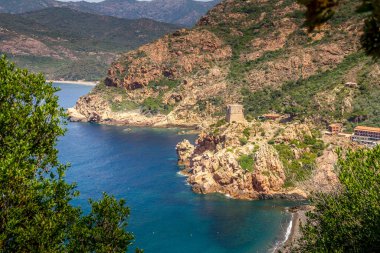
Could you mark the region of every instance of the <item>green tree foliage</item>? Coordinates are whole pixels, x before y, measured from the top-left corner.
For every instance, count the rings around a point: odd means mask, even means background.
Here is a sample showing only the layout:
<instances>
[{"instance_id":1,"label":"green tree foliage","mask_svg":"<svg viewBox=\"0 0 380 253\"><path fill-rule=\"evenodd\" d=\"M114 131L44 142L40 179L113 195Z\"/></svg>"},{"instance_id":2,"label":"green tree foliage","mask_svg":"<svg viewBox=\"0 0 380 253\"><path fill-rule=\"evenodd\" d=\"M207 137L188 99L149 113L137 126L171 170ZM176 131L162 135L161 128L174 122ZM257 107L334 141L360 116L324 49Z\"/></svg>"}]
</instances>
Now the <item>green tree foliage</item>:
<instances>
[{"instance_id":1,"label":"green tree foliage","mask_svg":"<svg viewBox=\"0 0 380 253\"><path fill-rule=\"evenodd\" d=\"M340 193L330 194L318 194L311 200L316 209L308 213L308 220L306 224L303 228L303 236L300 241L300 246L296 251L303 252L380 252L380 165L379 161L380 153L380 145L371 150L348 151L344 159L341 155L338 163L339 179L342 185Z\"/></svg>"},{"instance_id":2,"label":"green tree foliage","mask_svg":"<svg viewBox=\"0 0 380 253\"><path fill-rule=\"evenodd\" d=\"M367 54L372 56L377 60L380 56L380 0L361 0L362 3L358 9L358 12L368 13L365 23L364 28L364 32L361 38L361 42L363 47ZM306 19L305 24L309 29L311 31L333 17L334 16L336 7L340 4L348 4L357 5L357 1L353 1L345 2L342 0L298 0L298 2L306 6L307 9L306 14Z\"/></svg>"},{"instance_id":3,"label":"green tree foliage","mask_svg":"<svg viewBox=\"0 0 380 253\"><path fill-rule=\"evenodd\" d=\"M127 224L125 219L129 214L129 209L125 207L125 201L123 200L117 201L113 198L103 193L103 199L97 202L90 200L90 203L92 207L91 213L88 215L83 217L75 227L73 231L73 238L75 238L70 245L70 252L78 251L81 252L125 252L127 244L128 246L133 239L132 234L125 232Z\"/></svg>"},{"instance_id":4,"label":"green tree foliage","mask_svg":"<svg viewBox=\"0 0 380 253\"><path fill-rule=\"evenodd\" d=\"M307 25L310 31L314 30L317 27L321 25L327 21L333 16L335 12L335 8L338 6L339 0L298 0L298 2L306 6L307 8L305 25Z\"/></svg>"},{"instance_id":5,"label":"green tree foliage","mask_svg":"<svg viewBox=\"0 0 380 253\"><path fill-rule=\"evenodd\" d=\"M62 126L63 110L59 108L58 98L54 93L58 90L47 83L42 75L29 74L27 70L18 69L1 56L0 61L0 252L125 252L133 240L133 235L125 231L126 223L130 211L123 200L118 201L113 197L106 195L100 201L90 201L92 209L88 215L84 215L80 208L71 206L70 201L79 194L75 189L75 185L66 183L64 178L67 167L58 161L56 145L58 137L64 134Z\"/></svg>"},{"instance_id":6,"label":"green tree foliage","mask_svg":"<svg viewBox=\"0 0 380 253\"><path fill-rule=\"evenodd\" d=\"M361 38L361 42L367 54L375 57L376 58L380 58L380 0L363 0L363 6L358 10L363 11L368 11L372 13L365 22L364 29L364 33Z\"/></svg>"}]
</instances>

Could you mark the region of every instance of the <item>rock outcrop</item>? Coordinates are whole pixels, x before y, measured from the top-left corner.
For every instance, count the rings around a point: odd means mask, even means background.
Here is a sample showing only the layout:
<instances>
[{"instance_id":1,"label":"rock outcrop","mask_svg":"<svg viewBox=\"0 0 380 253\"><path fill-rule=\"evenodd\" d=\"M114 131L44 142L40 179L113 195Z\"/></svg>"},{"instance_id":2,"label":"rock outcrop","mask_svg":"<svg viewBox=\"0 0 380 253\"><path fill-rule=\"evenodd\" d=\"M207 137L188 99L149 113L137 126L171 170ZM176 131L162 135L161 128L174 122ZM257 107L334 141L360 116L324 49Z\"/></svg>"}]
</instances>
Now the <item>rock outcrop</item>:
<instances>
[{"instance_id":1,"label":"rock outcrop","mask_svg":"<svg viewBox=\"0 0 380 253\"><path fill-rule=\"evenodd\" d=\"M75 107L68 109L69 120L73 121L90 122L95 122L109 124L124 125L147 126L159 126L164 123L169 121L167 115L156 115L152 116L144 115L138 109L122 112L117 112L113 111L109 101L105 99L97 94L90 94L80 98L77 102Z\"/></svg>"},{"instance_id":2,"label":"rock outcrop","mask_svg":"<svg viewBox=\"0 0 380 253\"><path fill-rule=\"evenodd\" d=\"M187 180L194 192L202 194L219 193L238 199L270 199L274 198L297 199L305 199L312 194L318 192L334 192L339 190L340 185L335 169L335 165L338 159L337 148L342 147L346 150L359 148L349 138L327 135L321 135L317 129L313 128L313 124L299 123L284 124L277 121L252 121L244 124L240 123L225 124L208 128L199 134L198 138L193 146L187 139L177 145L178 162L181 166L183 174L187 176Z\"/></svg>"},{"instance_id":3,"label":"rock outcrop","mask_svg":"<svg viewBox=\"0 0 380 253\"><path fill-rule=\"evenodd\" d=\"M184 166L182 173L188 177L187 181L191 185L194 192L203 194L214 193L221 193L236 199L263 199L272 198L305 199L312 190L309 185L299 183L290 187L285 184L290 181L286 176L293 177L287 170L283 161L274 145L268 144L268 140L272 139L282 125L274 122L265 122L259 125L256 121L245 125L241 124L225 125L219 128L220 133L202 132L196 141L195 145L191 145L187 139L177 145L177 151L179 164ZM300 124L298 125L290 125L288 130L283 131L283 136L276 139L283 143L300 141L311 132L307 125ZM325 174L326 170L323 165L323 157L316 159L317 168L309 181L318 182L323 189L336 185L336 181L331 180L329 185L321 183L327 178L321 176ZM248 143L242 143L238 141L244 129L249 129L253 136L250 137ZM310 148L295 148L291 151L301 156ZM266 138L256 133L255 126L267 132ZM243 167L241 160L243 156L252 162ZM329 161L332 165L336 160L336 156ZM327 177L335 175L332 171ZM295 163L298 156L294 155ZM302 134L296 134L302 130Z\"/></svg>"},{"instance_id":4,"label":"rock outcrop","mask_svg":"<svg viewBox=\"0 0 380 253\"><path fill-rule=\"evenodd\" d=\"M267 144L263 144L255 154L255 164L254 171L255 169L253 180L254 187L257 191L262 192L267 194L273 191L280 191L284 184L285 179L285 174L283 165L276 150L271 146Z\"/></svg>"},{"instance_id":5,"label":"rock outcrop","mask_svg":"<svg viewBox=\"0 0 380 253\"><path fill-rule=\"evenodd\" d=\"M178 158L178 164L181 166L190 166L190 158L194 151L194 146L187 140L183 140L183 141L177 144L176 147L177 154Z\"/></svg>"}]
</instances>

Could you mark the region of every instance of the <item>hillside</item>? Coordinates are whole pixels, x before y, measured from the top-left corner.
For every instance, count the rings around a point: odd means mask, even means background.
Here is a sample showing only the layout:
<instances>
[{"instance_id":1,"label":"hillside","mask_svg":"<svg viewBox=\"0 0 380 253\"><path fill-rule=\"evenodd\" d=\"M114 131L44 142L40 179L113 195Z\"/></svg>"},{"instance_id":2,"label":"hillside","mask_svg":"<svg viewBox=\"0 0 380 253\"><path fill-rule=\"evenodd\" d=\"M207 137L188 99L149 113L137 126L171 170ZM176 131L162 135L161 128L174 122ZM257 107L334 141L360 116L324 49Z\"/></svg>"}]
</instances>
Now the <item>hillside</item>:
<instances>
[{"instance_id":1,"label":"hillside","mask_svg":"<svg viewBox=\"0 0 380 253\"><path fill-rule=\"evenodd\" d=\"M371 62L359 49L359 37L363 19L354 13L357 1L348 1L337 10L336 17L319 31L310 35L303 26L303 9L292 0L280 1L250 1L226 0L214 8L200 20L194 29L177 31L139 49L122 55L110 68L103 84L99 85L92 93L78 101L75 112L77 118L107 123L118 122L141 125L208 125L223 117L226 104L238 102L244 104L247 118L253 118L267 112L287 113L294 119L304 120L308 118L318 125L323 126L330 121L342 121L349 130L353 124L360 123L371 125L379 125L379 88L380 81L379 66Z\"/></svg>"},{"instance_id":2,"label":"hillside","mask_svg":"<svg viewBox=\"0 0 380 253\"><path fill-rule=\"evenodd\" d=\"M75 80L79 79L96 80L105 75L107 67L116 57L119 53L134 49L141 45L152 41L167 33L177 30L176 26L147 19L129 20L80 12L67 8L49 8L38 11L21 14L0 14L0 53L5 53L21 67L24 67L36 72L42 72L50 79L62 79Z\"/></svg>"},{"instance_id":3,"label":"hillside","mask_svg":"<svg viewBox=\"0 0 380 253\"><path fill-rule=\"evenodd\" d=\"M97 3L91 3L83 1L77 2L63 2L52 0L0 0L0 12L7 13L21 13L39 10L49 7L66 7L80 11L96 14L112 16L121 18L134 19L147 18L162 22L176 24L182 26L193 26L199 18L220 1L221 0L216 0L208 2L203 2L191 0L158 0L148 1L126 0L107 0Z\"/></svg>"}]
</instances>

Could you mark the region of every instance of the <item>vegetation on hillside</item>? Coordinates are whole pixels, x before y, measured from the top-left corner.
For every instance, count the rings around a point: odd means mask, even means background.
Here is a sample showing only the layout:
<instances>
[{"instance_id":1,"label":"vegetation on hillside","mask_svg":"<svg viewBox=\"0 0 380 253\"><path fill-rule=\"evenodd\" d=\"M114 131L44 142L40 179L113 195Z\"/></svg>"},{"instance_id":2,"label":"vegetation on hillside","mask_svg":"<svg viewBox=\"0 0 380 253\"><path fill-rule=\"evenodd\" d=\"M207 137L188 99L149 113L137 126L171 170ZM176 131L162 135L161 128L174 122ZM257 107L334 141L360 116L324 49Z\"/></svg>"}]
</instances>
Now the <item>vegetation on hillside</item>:
<instances>
[{"instance_id":1,"label":"vegetation on hillside","mask_svg":"<svg viewBox=\"0 0 380 253\"><path fill-rule=\"evenodd\" d=\"M288 114L299 119L312 118L319 122L341 121L345 123L347 129L351 129L358 123L375 126L380 125L379 105L377 97L377 85L379 80L373 75L377 65L363 52L358 52L347 56L343 61L332 68L322 70L323 66L318 66L322 68L315 74L305 78L302 72L303 65L294 70L293 80L277 85L252 90L247 75L253 69L268 69L267 63L279 61L291 57L290 51L300 46L307 49L334 42L338 37L332 36L331 31L327 30L327 34L320 40L313 41L302 29L297 29L288 39L283 48L263 53L261 57L254 60L244 60L246 55L252 50L252 40L259 38L264 38L275 31L274 21L271 15L261 15L265 13L270 13L271 9L279 7L270 2L256 5L241 1L237 1L235 7L230 12L246 15L246 20L258 21L249 26L243 23L239 26L236 22L223 22L220 17L212 16L220 22L206 28L214 32L232 47L233 54L230 65L229 81L233 87L240 87L246 116L250 119L271 111ZM338 7L329 5L336 1L322 1L327 8L334 7L334 12L321 12L325 17L320 17L320 23L325 22L332 27L337 27L351 19L359 21L367 16L367 12L355 13L362 1L342 1ZM311 12L304 15L302 11L298 10L287 16L302 27L305 17L311 17ZM333 103L328 106L320 106L330 102L324 101L327 91L331 91ZM346 81L349 77L357 81L358 87L346 87ZM351 31L334 30L342 39L346 38ZM287 8L296 2L289 0L280 4L282 8ZM302 1L314 8L312 3L317 1ZM238 29L239 34L231 33L231 29ZM311 24L309 18L305 24Z\"/></svg>"},{"instance_id":2,"label":"vegetation on hillside","mask_svg":"<svg viewBox=\"0 0 380 253\"><path fill-rule=\"evenodd\" d=\"M293 140L289 143L282 143L273 145L279 154L281 162L284 166L286 178L285 187L289 187L294 186L297 182L301 182L307 180L315 169L317 157L321 156L325 146L322 140L319 139L315 136L304 136L302 141ZM305 150L301 152L297 158L293 149L294 148L298 150Z\"/></svg>"},{"instance_id":3,"label":"vegetation on hillside","mask_svg":"<svg viewBox=\"0 0 380 253\"><path fill-rule=\"evenodd\" d=\"M376 97L378 80L373 74L377 65L361 51L348 55L342 62L331 68L323 69L322 64L316 74L306 77L302 72L303 66L297 66L290 80L281 84L252 90L251 84L247 77L250 71L255 70L268 69L268 62L274 63L292 57L291 51L300 46L306 49L335 43L347 39L351 31L345 30L336 30L339 26L351 20L358 22L368 16L367 12L356 12L363 2L359 0L351 1L342 0L340 6L331 6L330 4L338 1L328 1L320 0L328 6L334 7L333 12L321 13L327 17L321 18L319 22L328 24L332 31L322 30L327 34L320 40L312 40L313 33L309 35L301 28L306 16L310 17L312 13L305 13L301 10L297 10L287 16L300 27L290 35L283 48L264 52L259 58L252 60L246 60L246 55L252 51L252 40L259 38L264 38L271 34L281 31L282 27L275 27L275 19L270 15L262 15L269 13L276 8L289 8L297 1L291 0L281 1L278 6L271 2L255 5L248 2L239 1L224 11L246 16L245 20L256 21L247 26L248 22L236 23L239 21L223 21L223 16L218 17L216 12L209 13L213 19L219 22L204 26L216 34L232 47L232 56L230 64L228 80L232 89L240 88L246 115L249 119L271 111L288 114L299 119L313 118L320 122L327 122L337 120L344 122L348 130L358 123L376 126L380 125L379 104ZM326 102L326 91L332 91L333 96L333 103L328 106L320 106ZM345 87L348 77L357 81L358 87ZM314 1L300 1L308 6ZM309 18L305 24L311 24Z\"/></svg>"},{"instance_id":4,"label":"vegetation on hillside","mask_svg":"<svg viewBox=\"0 0 380 253\"><path fill-rule=\"evenodd\" d=\"M129 209L125 204L125 200L117 200L113 197L106 194L99 200L90 200L91 210L88 214L84 214L80 208L72 206L71 201L78 196L75 184L68 184L65 180L65 173L68 166L60 163L58 159L57 140L65 131L62 127L63 111L58 104L58 98L54 93L58 90L48 83L42 75L29 74L27 70L18 69L3 57L0 60L0 200L0 252L125 252L132 243L134 238L133 234L126 231Z\"/></svg>"},{"instance_id":5,"label":"vegetation on hillside","mask_svg":"<svg viewBox=\"0 0 380 253\"><path fill-rule=\"evenodd\" d=\"M254 168L254 164L255 162L252 154L244 154L240 156L238 160L239 164L243 170L250 172L253 172Z\"/></svg>"},{"instance_id":6,"label":"vegetation on hillside","mask_svg":"<svg viewBox=\"0 0 380 253\"><path fill-rule=\"evenodd\" d=\"M269 87L256 92L252 92L243 88L242 92L244 100L245 111L247 115L255 117L269 111L275 111L279 113L285 113L301 119L308 118L312 118L321 119L326 122L337 120L345 122L347 129L351 129L358 123L374 126L380 125L380 119L378 97L379 90L376 86L380 81L378 76L374 76L370 58L359 52L349 56L341 63L334 68L310 77L306 79L301 79L289 82L277 89ZM363 63L357 73L358 86L351 87L345 82L347 74L352 70L358 67L358 62ZM334 95L334 102L328 106L321 106L326 95L325 91L330 91L330 95ZM350 95L352 97L351 108L345 108L347 99Z\"/></svg>"}]
</instances>

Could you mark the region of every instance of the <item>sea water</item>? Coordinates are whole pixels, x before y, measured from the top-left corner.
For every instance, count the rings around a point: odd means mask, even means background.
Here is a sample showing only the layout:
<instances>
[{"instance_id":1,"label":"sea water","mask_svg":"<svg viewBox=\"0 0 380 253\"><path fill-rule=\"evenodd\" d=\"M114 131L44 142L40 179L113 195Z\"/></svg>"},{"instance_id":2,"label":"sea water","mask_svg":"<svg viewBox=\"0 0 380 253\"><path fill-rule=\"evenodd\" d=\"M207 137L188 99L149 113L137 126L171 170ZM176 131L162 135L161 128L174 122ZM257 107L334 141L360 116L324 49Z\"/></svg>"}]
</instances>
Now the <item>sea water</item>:
<instances>
[{"instance_id":1,"label":"sea water","mask_svg":"<svg viewBox=\"0 0 380 253\"><path fill-rule=\"evenodd\" d=\"M109 126L86 123L68 123L66 135L59 140L60 162L72 164L67 173L67 181L76 182L82 195L72 203L82 206L85 212L89 211L88 198L97 199L105 192L126 200L131 210L129 221L128 230L134 233L136 240L130 252L136 247L143 248L146 253L154 252L173 253L247 253L272 251L274 246L284 239L291 217L285 210L286 206L294 205L294 203L283 201L246 201L234 200L218 194L204 195L194 194L186 183L186 178L178 174L177 158L174 145L185 138L193 142L197 136L191 135L178 135L178 129L163 129L131 128L124 126ZM92 87L68 84L59 84L62 90L58 93L61 106L65 108L72 107L80 96L89 92Z\"/></svg>"}]
</instances>

